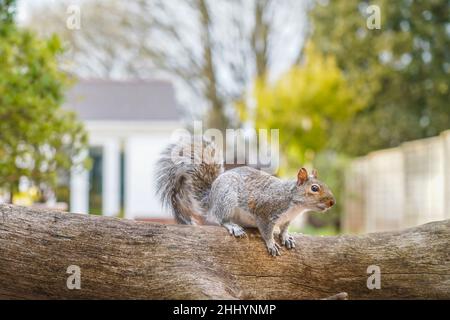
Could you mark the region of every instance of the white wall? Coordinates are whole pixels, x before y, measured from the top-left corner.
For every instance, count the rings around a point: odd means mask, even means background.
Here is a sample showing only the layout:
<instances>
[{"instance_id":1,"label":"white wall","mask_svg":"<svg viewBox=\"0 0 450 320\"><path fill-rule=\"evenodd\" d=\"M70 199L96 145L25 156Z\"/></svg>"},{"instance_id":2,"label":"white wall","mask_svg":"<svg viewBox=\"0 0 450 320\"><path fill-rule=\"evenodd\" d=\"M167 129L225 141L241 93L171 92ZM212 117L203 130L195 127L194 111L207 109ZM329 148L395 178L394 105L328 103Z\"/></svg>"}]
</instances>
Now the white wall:
<instances>
[{"instance_id":1,"label":"white wall","mask_svg":"<svg viewBox=\"0 0 450 320\"><path fill-rule=\"evenodd\" d=\"M81 213L86 214L89 210L89 174L87 170L77 168L71 171L70 186L70 212L75 213Z\"/></svg>"},{"instance_id":2,"label":"white wall","mask_svg":"<svg viewBox=\"0 0 450 320\"><path fill-rule=\"evenodd\" d=\"M106 216L117 216L120 211L120 164L121 142L120 138L111 138L105 139L102 144L103 152L103 163L102 186L102 213Z\"/></svg>"},{"instance_id":3,"label":"white wall","mask_svg":"<svg viewBox=\"0 0 450 320\"><path fill-rule=\"evenodd\" d=\"M155 194L154 175L153 171L161 150L170 142L171 133L181 125L176 122L156 122L87 121L86 126L89 136L89 145L103 148L103 179L102 210L104 215L115 216L120 212L120 153L122 149L125 153L125 182L125 217L130 219L137 218L171 218L170 212L163 210L159 201ZM72 172L71 181L71 212L88 213L89 209L89 176L87 171Z\"/></svg>"},{"instance_id":4,"label":"white wall","mask_svg":"<svg viewBox=\"0 0 450 320\"><path fill-rule=\"evenodd\" d=\"M126 218L140 218L144 217L149 218L171 218L170 214L162 209L159 199L156 197L155 178L154 172L156 163L162 150L170 141L170 135L166 132L161 132L150 135L136 135L128 138L125 143L125 210Z\"/></svg>"}]
</instances>

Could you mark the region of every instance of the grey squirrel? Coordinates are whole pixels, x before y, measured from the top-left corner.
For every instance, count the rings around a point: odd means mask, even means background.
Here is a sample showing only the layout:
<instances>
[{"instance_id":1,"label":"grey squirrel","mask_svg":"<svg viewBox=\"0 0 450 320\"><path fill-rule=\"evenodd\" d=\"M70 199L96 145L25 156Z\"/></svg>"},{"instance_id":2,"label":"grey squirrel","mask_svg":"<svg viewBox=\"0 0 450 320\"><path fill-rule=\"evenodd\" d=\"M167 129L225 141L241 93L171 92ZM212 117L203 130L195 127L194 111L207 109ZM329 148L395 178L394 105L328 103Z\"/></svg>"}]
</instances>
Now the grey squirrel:
<instances>
[{"instance_id":1,"label":"grey squirrel","mask_svg":"<svg viewBox=\"0 0 450 320\"><path fill-rule=\"evenodd\" d=\"M280 255L280 247L274 239L274 228L279 226L280 232L279 236L281 244L290 249L295 247L295 240L288 232L289 223L299 214L308 211L326 211L335 204L335 199L329 188L317 178L317 171L313 170L310 176L305 168L300 169L295 180L283 180L256 169L246 166L224 171L222 154L216 147L214 143L204 138L195 137L170 144L162 153L156 168L156 179L157 189L163 203L171 209L177 222L183 224L207 224L220 225L226 228L229 233L237 237L242 237L246 235L243 227L254 227L258 228L270 254L274 256Z\"/></svg>"}]
</instances>

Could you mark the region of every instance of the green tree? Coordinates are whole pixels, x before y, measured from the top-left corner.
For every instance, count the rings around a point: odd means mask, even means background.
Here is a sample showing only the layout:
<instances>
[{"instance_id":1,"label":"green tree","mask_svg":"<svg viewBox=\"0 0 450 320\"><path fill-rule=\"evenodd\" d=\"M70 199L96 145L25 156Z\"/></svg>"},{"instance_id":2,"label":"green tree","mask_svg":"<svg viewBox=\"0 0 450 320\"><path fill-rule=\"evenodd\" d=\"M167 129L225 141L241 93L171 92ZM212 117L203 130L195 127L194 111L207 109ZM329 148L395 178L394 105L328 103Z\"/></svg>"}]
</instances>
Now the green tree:
<instances>
[{"instance_id":1,"label":"green tree","mask_svg":"<svg viewBox=\"0 0 450 320\"><path fill-rule=\"evenodd\" d=\"M336 129L336 148L351 155L361 155L373 150L395 146L404 141L432 136L450 127L450 114L449 110L450 90L448 81L450 74L450 60L449 41L450 37L449 10L450 6L448 0L405 0L392 2L387 0L349 0L345 1L322 1L315 6L311 13L313 31L311 40L322 53L335 55L338 64L349 81L368 101L368 107L359 112L350 126ZM381 29L369 30L365 22L370 13L367 9L369 5L376 5L380 8L381 18Z\"/></svg>"},{"instance_id":2,"label":"green tree","mask_svg":"<svg viewBox=\"0 0 450 320\"><path fill-rule=\"evenodd\" d=\"M0 26L4 26L13 23L16 10L16 0L0 0Z\"/></svg>"},{"instance_id":3,"label":"green tree","mask_svg":"<svg viewBox=\"0 0 450 320\"><path fill-rule=\"evenodd\" d=\"M269 83L264 80L256 82L253 97L256 106L250 117L248 107L240 104L239 109L243 118L250 118L254 121L256 128L280 128L280 149L282 150L284 163L281 168L297 169L299 164L313 161L316 153L321 151L333 144L333 133L336 127L349 125L353 115L365 106L365 101L350 87L343 74L339 69L333 57L320 54L310 44L304 52L305 60L302 64L292 68L274 83Z\"/></svg>"},{"instance_id":4,"label":"green tree","mask_svg":"<svg viewBox=\"0 0 450 320\"><path fill-rule=\"evenodd\" d=\"M80 156L86 147L87 137L82 125L76 119L75 115L64 110L60 106L63 101L65 90L69 83L69 79L58 67L57 59L62 50L58 37L52 37L47 40L39 39L30 31L20 29L15 26L8 12L13 12L9 5L15 5L10 1L1 1L0 6L0 155L0 188L9 190L11 195L16 191L21 178L25 177L40 189L54 186L59 172L70 169L74 165L84 163L85 159Z\"/></svg>"},{"instance_id":5,"label":"green tree","mask_svg":"<svg viewBox=\"0 0 450 320\"><path fill-rule=\"evenodd\" d=\"M314 45L308 44L303 52L304 60L299 65L292 68L273 83L267 82L265 78L257 80L252 97L256 108L250 108L245 104L238 104L238 108L243 119L251 119L255 124L256 128L279 128L279 132L281 156L280 175L291 175L302 165L313 166L319 170L319 175L324 178L339 200L342 188L342 170L346 163L347 157L331 149L337 144L335 133L340 127L351 127L354 115L366 107L367 101L347 80L343 72L338 68L335 58L331 55L325 55L315 50ZM325 216L317 215L308 215L309 222L316 227L323 227L327 225L335 232L339 226L339 217L341 210L339 201L336 207Z\"/></svg>"}]
</instances>

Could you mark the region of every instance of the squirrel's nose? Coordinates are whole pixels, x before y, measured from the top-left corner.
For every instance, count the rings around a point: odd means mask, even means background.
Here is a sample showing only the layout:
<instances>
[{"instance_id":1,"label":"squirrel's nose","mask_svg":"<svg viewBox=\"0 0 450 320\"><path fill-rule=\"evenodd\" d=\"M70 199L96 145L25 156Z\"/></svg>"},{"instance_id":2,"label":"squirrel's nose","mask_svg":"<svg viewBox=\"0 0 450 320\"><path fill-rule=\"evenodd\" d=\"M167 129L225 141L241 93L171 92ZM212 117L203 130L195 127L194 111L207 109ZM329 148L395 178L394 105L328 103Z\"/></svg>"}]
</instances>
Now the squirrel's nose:
<instances>
[{"instance_id":1,"label":"squirrel's nose","mask_svg":"<svg viewBox=\"0 0 450 320\"><path fill-rule=\"evenodd\" d=\"M331 207L335 204L335 200L333 199L332 199L328 201L328 206Z\"/></svg>"}]
</instances>

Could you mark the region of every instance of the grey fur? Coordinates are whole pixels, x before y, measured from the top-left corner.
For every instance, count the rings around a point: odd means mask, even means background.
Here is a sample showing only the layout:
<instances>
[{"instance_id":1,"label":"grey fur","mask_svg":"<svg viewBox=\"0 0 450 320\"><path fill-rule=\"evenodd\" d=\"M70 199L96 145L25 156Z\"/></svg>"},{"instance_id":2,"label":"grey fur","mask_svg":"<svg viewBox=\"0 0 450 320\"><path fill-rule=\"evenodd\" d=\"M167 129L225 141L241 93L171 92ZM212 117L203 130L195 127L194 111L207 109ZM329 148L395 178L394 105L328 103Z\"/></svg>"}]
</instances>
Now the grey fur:
<instances>
[{"instance_id":1,"label":"grey fur","mask_svg":"<svg viewBox=\"0 0 450 320\"><path fill-rule=\"evenodd\" d=\"M275 256L280 254L280 246L275 242L273 234L276 227L280 229L279 237L282 245L289 249L295 248L294 238L287 233L289 223L299 214L308 211L325 211L335 203L334 196L326 185L317 179L315 175L308 175L306 179L285 181L258 170L248 167L241 167L223 172L222 158L213 143L204 139L197 138L193 140L170 145L163 153L157 167L157 181L159 193L163 202L171 208L177 221L184 224L193 224L195 220L208 224L218 224L226 228L230 234L240 237L245 236L245 232L241 227L254 227L258 228L270 254ZM185 151L184 155L180 156L172 151L177 149ZM319 186L319 192L313 192L311 188L314 184ZM197 142L197 147L193 147L193 141ZM197 159L193 164L192 159Z\"/></svg>"},{"instance_id":2,"label":"grey fur","mask_svg":"<svg viewBox=\"0 0 450 320\"><path fill-rule=\"evenodd\" d=\"M158 194L163 204L171 209L177 222L183 224L195 224L195 220L200 220L208 208L209 200L209 195L212 183L223 171L222 157L211 142L205 139L196 138L194 139L182 140L177 143L171 144L163 151L159 160L156 166L156 183Z\"/></svg>"}]
</instances>

